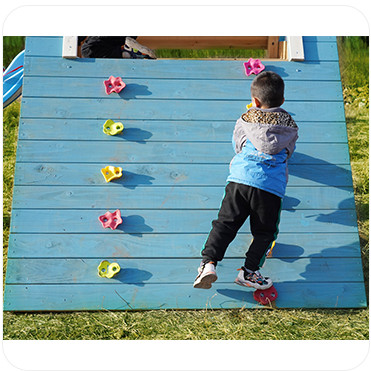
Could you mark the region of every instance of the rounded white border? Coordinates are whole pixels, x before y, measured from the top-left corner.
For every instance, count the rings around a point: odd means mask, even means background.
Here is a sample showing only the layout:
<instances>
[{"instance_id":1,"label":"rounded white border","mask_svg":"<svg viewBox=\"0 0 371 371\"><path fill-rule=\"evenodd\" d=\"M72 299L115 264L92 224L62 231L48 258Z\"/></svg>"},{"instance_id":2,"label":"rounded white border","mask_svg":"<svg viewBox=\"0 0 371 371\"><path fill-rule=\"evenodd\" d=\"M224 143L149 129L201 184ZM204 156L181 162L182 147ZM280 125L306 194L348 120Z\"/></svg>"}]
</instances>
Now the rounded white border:
<instances>
[{"instance_id":1,"label":"rounded white border","mask_svg":"<svg viewBox=\"0 0 371 371\"><path fill-rule=\"evenodd\" d=\"M3 24L3 35L7 36L26 35L42 35L46 36L88 34L118 35L122 34L190 36L207 35L213 36L220 35L265 35L272 34L301 36L306 35L369 35L369 24L363 12L350 5L333 6L329 5L298 5L294 6L278 5L263 5L268 3L261 0L257 5L224 5L211 6L207 5L192 6L188 5L155 5L89 6L27 5L14 8L6 15L6 9Z\"/></svg>"},{"instance_id":2,"label":"rounded white border","mask_svg":"<svg viewBox=\"0 0 371 371\"><path fill-rule=\"evenodd\" d=\"M142 1L135 1L136 6L89 6L88 11L86 6L97 2L79 1L85 6L75 6L76 2L66 1L64 6L50 5L51 1L38 1L38 5L27 5L26 1L1 2L2 36L31 35L65 35L98 34L112 35L127 34L152 35L264 35L272 34L287 35L369 35L369 15L363 2L353 1L349 7L349 1L341 1L335 6L314 0L310 6L298 6L296 1L286 1L287 6L268 6L274 2L261 1L254 2L264 6L241 6L245 1L233 1L233 4L209 7L203 6L172 6L175 1L163 1L164 6L154 6ZM3 341L2 370L19 368L29 370L182 370L194 369L211 370L255 369L260 371L269 370L346 370L354 368L358 370L369 370L371 366L370 356L366 359L369 349L368 341L175 341ZM262 349L269 354L270 363L259 357ZM117 21L122 13L122 22L109 22L111 13ZM110 0L111 4L124 3ZM224 4L221 0L212 4ZM210 1L203 1L206 6Z\"/></svg>"}]
</instances>

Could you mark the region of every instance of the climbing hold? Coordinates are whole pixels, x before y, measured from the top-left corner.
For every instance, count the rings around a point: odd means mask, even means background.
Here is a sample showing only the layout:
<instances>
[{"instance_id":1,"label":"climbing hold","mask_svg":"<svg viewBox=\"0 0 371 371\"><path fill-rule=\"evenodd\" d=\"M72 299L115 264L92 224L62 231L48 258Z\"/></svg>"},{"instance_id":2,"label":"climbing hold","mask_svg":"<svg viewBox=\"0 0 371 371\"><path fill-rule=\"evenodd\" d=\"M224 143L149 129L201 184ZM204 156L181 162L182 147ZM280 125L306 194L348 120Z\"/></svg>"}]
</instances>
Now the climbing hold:
<instances>
[{"instance_id":1,"label":"climbing hold","mask_svg":"<svg viewBox=\"0 0 371 371\"><path fill-rule=\"evenodd\" d=\"M251 104L246 105L247 110L248 109L252 108L253 104L254 103L249 103Z\"/></svg>"},{"instance_id":2,"label":"climbing hold","mask_svg":"<svg viewBox=\"0 0 371 371\"><path fill-rule=\"evenodd\" d=\"M260 60L261 59L256 59L250 58L247 63L246 61L244 64L245 70L246 75L249 76L252 74L256 74L256 75L263 71L265 68L265 67Z\"/></svg>"},{"instance_id":3,"label":"climbing hold","mask_svg":"<svg viewBox=\"0 0 371 371\"><path fill-rule=\"evenodd\" d=\"M110 228L113 230L117 228L117 226L121 224L122 222L121 214L120 210L117 210L113 213L109 212L109 211L102 215L98 218L104 228Z\"/></svg>"},{"instance_id":4,"label":"climbing hold","mask_svg":"<svg viewBox=\"0 0 371 371\"><path fill-rule=\"evenodd\" d=\"M104 81L104 84L107 96L113 92L119 93L124 89L126 85L120 77L109 76L111 77L109 79Z\"/></svg>"},{"instance_id":5,"label":"climbing hold","mask_svg":"<svg viewBox=\"0 0 371 371\"><path fill-rule=\"evenodd\" d=\"M273 302L277 299L278 295L277 290L273 287L275 286L271 286L271 287L265 290L256 290L253 295L254 299L260 303L261 304L265 305L269 304Z\"/></svg>"},{"instance_id":6,"label":"climbing hold","mask_svg":"<svg viewBox=\"0 0 371 371\"><path fill-rule=\"evenodd\" d=\"M124 127L124 125L120 122L114 122L114 121L110 119L106 121L103 126L103 131L105 134L113 136L114 135L119 134L123 131Z\"/></svg>"},{"instance_id":7,"label":"climbing hold","mask_svg":"<svg viewBox=\"0 0 371 371\"><path fill-rule=\"evenodd\" d=\"M101 172L105 179L107 183L111 181L111 180L118 179L122 176L122 169L121 167L107 166L106 167L101 169Z\"/></svg>"},{"instance_id":8,"label":"climbing hold","mask_svg":"<svg viewBox=\"0 0 371 371\"><path fill-rule=\"evenodd\" d=\"M114 262L112 263L108 263L110 262L106 260L102 260L104 261L101 261L98 267L98 275L101 277L111 278L118 273L119 273L120 269L121 269L118 263Z\"/></svg>"}]
</instances>

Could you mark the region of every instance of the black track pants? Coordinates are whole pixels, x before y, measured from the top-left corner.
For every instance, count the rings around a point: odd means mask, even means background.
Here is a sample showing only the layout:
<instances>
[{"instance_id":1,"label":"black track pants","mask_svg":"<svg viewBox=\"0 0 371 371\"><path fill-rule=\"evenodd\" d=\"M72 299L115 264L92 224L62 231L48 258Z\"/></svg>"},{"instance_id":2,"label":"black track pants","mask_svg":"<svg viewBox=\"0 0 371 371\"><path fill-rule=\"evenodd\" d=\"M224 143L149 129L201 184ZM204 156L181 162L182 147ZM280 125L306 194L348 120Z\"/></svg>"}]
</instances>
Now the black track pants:
<instances>
[{"instance_id":1,"label":"black track pants","mask_svg":"<svg viewBox=\"0 0 371 371\"><path fill-rule=\"evenodd\" d=\"M253 271L258 270L264 262L266 253L277 236L280 217L282 199L274 194L249 186L237 183L231 182L226 185L225 195L220 208L217 219L212 222L212 229L202 251L203 262L212 261L215 263L222 260L228 247L245 221L250 215L250 227L253 239L247 253L246 251L245 267Z\"/></svg>"}]
</instances>

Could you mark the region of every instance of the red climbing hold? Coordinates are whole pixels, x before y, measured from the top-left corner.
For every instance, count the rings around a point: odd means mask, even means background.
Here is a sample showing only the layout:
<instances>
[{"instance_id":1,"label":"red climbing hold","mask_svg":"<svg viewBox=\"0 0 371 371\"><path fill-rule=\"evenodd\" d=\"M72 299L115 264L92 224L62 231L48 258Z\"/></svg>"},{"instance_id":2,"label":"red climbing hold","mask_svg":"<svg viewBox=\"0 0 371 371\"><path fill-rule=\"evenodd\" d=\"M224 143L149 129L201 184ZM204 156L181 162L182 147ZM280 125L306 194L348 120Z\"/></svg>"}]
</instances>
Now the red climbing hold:
<instances>
[{"instance_id":1,"label":"red climbing hold","mask_svg":"<svg viewBox=\"0 0 371 371\"><path fill-rule=\"evenodd\" d=\"M255 300L264 305L267 305L273 302L277 299L278 295L277 290L273 287L275 286L271 286L271 287L265 290L256 290L253 295Z\"/></svg>"},{"instance_id":2,"label":"red climbing hold","mask_svg":"<svg viewBox=\"0 0 371 371\"><path fill-rule=\"evenodd\" d=\"M122 89L124 89L126 85L120 77L109 76L111 77L109 79L104 81L105 88L106 90L106 94L110 94L113 92L120 93Z\"/></svg>"},{"instance_id":3,"label":"red climbing hold","mask_svg":"<svg viewBox=\"0 0 371 371\"><path fill-rule=\"evenodd\" d=\"M117 226L121 224L122 222L121 214L120 210L116 210L114 213L108 212L103 215L99 216L99 220L102 224L104 228L110 228L113 230L117 228Z\"/></svg>"}]
</instances>

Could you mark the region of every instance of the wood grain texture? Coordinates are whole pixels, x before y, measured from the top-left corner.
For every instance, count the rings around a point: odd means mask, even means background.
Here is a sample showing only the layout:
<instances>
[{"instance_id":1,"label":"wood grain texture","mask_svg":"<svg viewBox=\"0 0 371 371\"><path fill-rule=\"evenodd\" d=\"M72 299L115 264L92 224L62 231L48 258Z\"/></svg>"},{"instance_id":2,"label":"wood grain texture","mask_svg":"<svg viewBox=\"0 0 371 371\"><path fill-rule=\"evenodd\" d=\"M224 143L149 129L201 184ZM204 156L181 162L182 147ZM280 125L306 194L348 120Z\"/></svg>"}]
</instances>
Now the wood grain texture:
<instances>
[{"instance_id":1,"label":"wood grain texture","mask_svg":"<svg viewBox=\"0 0 371 371\"><path fill-rule=\"evenodd\" d=\"M62 59L62 37L28 37L26 43L25 73L17 155L4 303L4 310L21 311L122 310L180 308L259 308L252 296L253 291L232 284L252 238L247 221L227 251L226 258L218 266L219 279L211 290L195 290L192 286L200 260L200 255L223 196L229 164L234 154L231 139L235 121L246 110L252 78L244 75L243 60L162 60ZM306 60L302 62L264 61L266 69L279 73L286 83L286 101L283 107L292 114L299 126L299 140L294 154L289 161L290 176L283 208L277 244L263 269L275 281L278 292L277 308L345 308L366 306L360 250L335 37L303 37ZM117 260L124 269L111 281L97 276L97 266L102 259ZM97 217L116 208L122 210L123 222L116 230L104 229ZM111 75L123 77L128 86L119 94L105 95L102 82ZM99 170L108 165L122 166L124 176L120 179L107 184ZM125 129L121 135L112 137L102 133L102 125L108 119L123 122Z\"/></svg>"},{"instance_id":2,"label":"wood grain texture","mask_svg":"<svg viewBox=\"0 0 371 371\"><path fill-rule=\"evenodd\" d=\"M37 118L35 119L23 119L20 123L20 140L30 140L34 139L49 140L95 140L112 142L113 141L127 141L143 143L150 141L178 142L186 139L189 142L218 142L231 143L232 133L236 120L221 121L213 120L196 121L168 120L121 120L124 126L124 130L120 135L110 136L104 134L102 129L106 119L65 119L53 118L49 119ZM300 132L298 143L347 143L347 134L343 122L304 122L297 122ZM110 117L116 121L120 121L115 117ZM42 130L38 130L38 126L42 127Z\"/></svg>"},{"instance_id":3,"label":"wood grain texture","mask_svg":"<svg viewBox=\"0 0 371 371\"><path fill-rule=\"evenodd\" d=\"M29 163L17 162L14 181L15 185L36 185L75 186L103 186L111 188L123 186L130 189L145 186L224 186L229 172L227 164L182 164L176 163L152 164L142 164L119 162L114 164L123 168L124 176L107 184L100 173L100 169L105 166L105 163L63 163L41 162ZM289 181L288 186L325 186L342 188L352 187L351 165L340 165L330 164L325 160L316 164L305 163L305 166L289 163ZM307 162L314 161L307 155Z\"/></svg>"},{"instance_id":4,"label":"wood grain texture","mask_svg":"<svg viewBox=\"0 0 371 371\"><path fill-rule=\"evenodd\" d=\"M185 141L180 143L168 142L148 142L144 145L140 143L130 142L119 142L59 141L20 141L17 150L17 161L28 162L46 162L83 163L102 162L112 164L121 162L128 163L196 163L201 164L218 163L229 164L234 155L231 143L219 143L216 148L214 143L207 142L203 143L189 143ZM295 152L289 160L289 164L326 164L330 163L337 164L349 164L349 155L347 151L347 144L337 143L332 144L322 143L298 143Z\"/></svg>"},{"instance_id":5,"label":"wood grain texture","mask_svg":"<svg viewBox=\"0 0 371 371\"><path fill-rule=\"evenodd\" d=\"M139 286L118 284L114 285L7 285L5 292L7 300L4 304L4 310L31 311L115 310L160 309L211 309L246 308L250 309L262 307L253 298L253 290L240 287L232 283L224 284L215 283L213 290L196 290L189 284L164 284ZM277 308L346 308L367 307L363 282L357 283L306 283L284 282L276 285L279 296L276 302Z\"/></svg>"},{"instance_id":6,"label":"wood grain texture","mask_svg":"<svg viewBox=\"0 0 371 371\"><path fill-rule=\"evenodd\" d=\"M268 52L267 54L269 58L279 58L278 47L279 49L279 36L269 36L268 39L267 46Z\"/></svg>"},{"instance_id":7,"label":"wood grain texture","mask_svg":"<svg viewBox=\"0 0 371 371\"><path fill-rule=\"evenodd\" d=\"M248 78L245 74L243 64L246 60L232 61L198 60L161 60L103 59L87 59L65 60L55 57L30 57L24 68L26 76L48 76L53 77L67 76L73 78L82 76L106 79L111 75L120 76L126 79L183 79L200 79L205 80L210 79L215 81L222 80L235 80L252 81L254 74ZM335 80L340 81L340 73L338 61L330 62L315 61L309 62L263 61L267 70L278 73L286 81L295 80L308 81Z\"/></svg>"},{"instance_id":8,"label":"wood grain texture","mask_svg":"<svg viewBox=\"0 0 371 371\"><path fill-rule=\"evenodd\" d=\"M199 209L186 213L182 210L149 210L137 209L121 210L123 222L116 230L104 229L97 218L107 211L116 211L106 209L71 209L67 210L51 209L16 209L12 215L11 228L11 233L98 233L113 234L132 233L137 234L152 233L208 233L211 228L211 221L217 217L217 210L209 210ZM357 227L355 210L318 210L298 210L294 212L287 210L282 211L280 226L280 232L305 233L317 233L356 232ZM241 229L241 231L249 231L248 222Z\"/></svg>"},{"instance_id":9,"label":"wood grain texture","mask_svg":"<svg viewBox=\"0 0 371 371\"><path fill-rule=\"evenodd\" d=\"M175 259L125 259L115 258L108 261L117 262L121 268L120 272L111 279L102 278L98 274L97 268L102 259L50 259L9 259L7 284L96 284L109 285L118 283L141 286L146 285L171 283L176 284L190 284L198 274L199 259L184 259L181 263ZM362 282L363 278L361 262L359 258L287 258L283 260L275 258L267 259L265 264L261 271L263 275L269 275L275 283L290 282ZM232 283L238 274L237 270L244 261L243 257L226 259L217 265L218 283ZM340 269L343 273L340 277L338 273ZM182 273L178 274L180 264ZM320 274L321 280L317 279Z\"/></svg>"},{"instance_id":10,"label":"wood grain texture","mask_svg":"<svg viewBox=\"0 0 371 371\"><path fill-rule=\"evenodd\" d=\"M37 234L12 234L9 241L8 258L94 258L98 259L105 257L114 259L121 258L201 258L200 252L207 238L208 233L196 233L158 234L154 233L138 234L110 234L109 240L104 233L88 234L53 234L49 233ZM273 257L284 259L284 258L333 257L360 257L359 240L357 232L345 233L340 232L336 233L289 233L280 231L276 245L272 253ZM226 251L226 258L243 257L252 239L251 234L241 231Z\"/></svg>"},{"instance_id":11,"label":"wood grain texture","mask_svg":"<svg viewBox=\"0 0 371 371\"><path fill-rule=\"evenodd\" d=\"M26 39L26 55L29 56L56 57L60 57L62 48L63 41L63 37L32 37ZM322 60L338 61L337 46L336 39L329 39L325 42L318 42L314 38L310 39L303 39L304 43L304 47L305 61L309 61L313 60L317 61Z\"/></svg>"},{"instance_id":12,"label":"wood grain texture","mask_svg":"<svg viewBox=\"0 0 371 371\"><path fill-rule=\"evenodd\" d=\"M221 48L231 49L235 48L239 48L243 49L247 48L260 49L267 49L268 45L268 36L217 36L219 37L211 36L139 36L137 40L140 43L152 49L198 49Z\"/></svg>"},{"instance_id":13,"label":"wood grain texture","mask_svg":"<svg viewBox=\"0 0 371 371\"><path fill-rule=\"evenodd\" d=\"M134 189L119 187L86 187L82 186L78 187L32 186L14 186L14 196L13 209L69 209L78 208L83 209L122 208L127 210L132 209L156 209L160 210L175 209L185 210L200 209L211 209L218 210L224 194L224 186L212 186L208 187L200 186L188 187L184 186L162 187L138 187ZM283 200L283 209L293 211L302 209L315 210L319 208L332 210L341 209L354 209L354 196L352 187L345 188L315 187L314 189L305 187L289 187ZM125 186L124 178L121 185Z\"/></svg>"},{"instance_id":14,"label":"wood grain texture","mask_svg":"<svg viewBox=\"0 0 371 371\"><path fill-rule=\"evenodd\" d=\"M81 77L73 78L74 89L71 89L71 77L55 77L51 79L47 76L31 76L24 79L22 97L50 97L73 98L103 98L111 100L127 100L134 99L149 100L153 99L182 100L188 100L192 99L203 100L246 100L246 105L251 99L250 88L252 80L223 80L216 84L214 80L198 79L194 80L168 79L127 79L123 77L126 87L118 94L106 96L102 78L87 78ZM341 86L341 81L289 81L285 85L286 92L285 97L286 102L293 101L342 101Z\"/></svg>"},{"instance_id":15,"label":"wood grain texture","mask_svg":"<svg viewBox=\"0 0 371 371\"><path fill-rule=\"evenodd\" d=\"M158 99L144 100L139 99L133 100L98 99L75 98L68 99L60 98L22 98L22 105L26 111L21 117L26 118L56 118L75 119L81 117L89 119L105 119L113 117L124 120L130 119L149 120L154 119L159 120L210 120L214 118L220 120L238 119L246 110L247 100L234 101L224 100L179 100L175 99L170 101ZM282 107L293 116L294 120L301 121L314 121L318 122L329 121L341 121L345 120L343 102L321 102L287 102Z\"/></svg>"}]
</instances>

